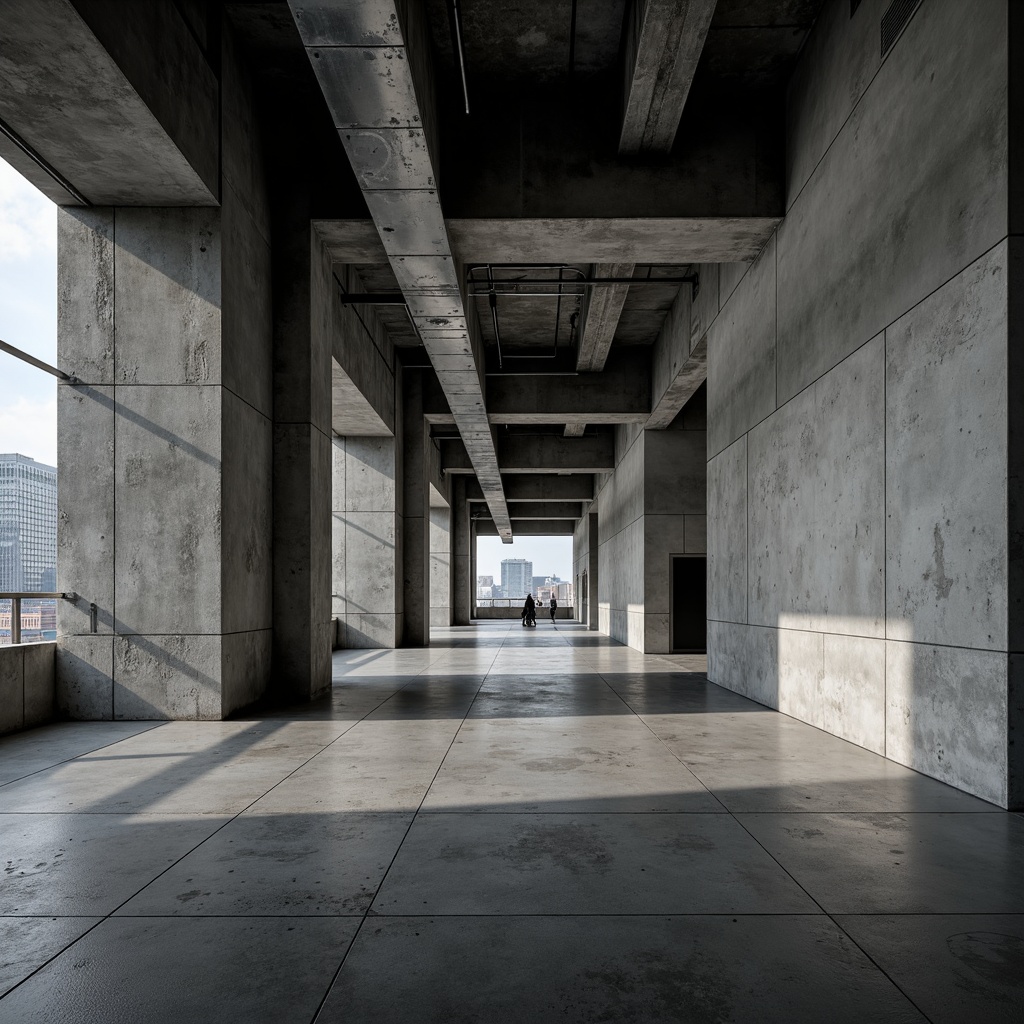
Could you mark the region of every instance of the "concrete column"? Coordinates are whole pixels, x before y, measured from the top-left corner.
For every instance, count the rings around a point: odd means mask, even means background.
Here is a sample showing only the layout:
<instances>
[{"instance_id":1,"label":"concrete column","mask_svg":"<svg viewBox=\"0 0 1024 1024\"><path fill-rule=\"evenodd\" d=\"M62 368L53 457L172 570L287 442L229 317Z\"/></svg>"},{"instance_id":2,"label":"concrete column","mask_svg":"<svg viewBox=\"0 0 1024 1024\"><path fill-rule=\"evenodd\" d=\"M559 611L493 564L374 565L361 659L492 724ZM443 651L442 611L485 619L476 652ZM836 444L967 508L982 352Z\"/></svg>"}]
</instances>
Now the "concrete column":
<instances>
[{"instance_id":1,"label":"concrete column","mask_svg":"<svg viewBox=\"0 0 1024 1024\"><path fill-rule=\"evenodd\" d=\"M309 220L308 205L299 188L280 208L275 223L274 308L274 684L282 699L310 700L330 688L331 614L331 297L333 286L330 259Z\"/></svg>"},{"instance_id":2,"label":"concrete column","mask_svg":"<svg viewBox=\"0 0 1024 1024\"><path fill-rule=\"evenodd\" d=\"M396 539L399 527L396 502L395 439L390 437L350 437L334 437L333 548L332 612L338 623L338 645L345 648L395 648L401 639L397 600L399 572Z\"/></svg>"},{"instance_id":3,"label":"concrete column","mask_svg":"<svg viewBox=\"0 0 1024 1024\"><path fill-rule=\"evenodd\" d=\"M452 626L451 581L451 525L452 511L448 506L431 505L430 510L430 578L429 582L430 594L430 625L440 627Z\"/></svg>"},{"instance_id":4,"label":"concrete column","mask_svg":"<svg viewBox=\"0 0 1024 1024\"><path fill-rule=\"evenodd\" d=\"M59 484L58 586L81 595L75 604L59 604L58 700L61 713L85 719L220 718L262 696L270 679L271 625L271 384L268 235L256 205L244 203L227 183L221 209L62 209L59 213L59 363L72 369L83 383L58 388Z\"/></svg>"},{"instance_id":5,"label":"concrete column","mask_svg":"<svg viewBox=\"0 0 1024 1024\"><path fill-rule=\"evenodd\" d=\"M451 598L454 625L470 625L471 607L476 585L476 581L472 574L472 565L470 533L469 503L466 499L466 484L464 476L460 475L453 480L452 491Z\"/></svg>"},{"instance_id":6,"label":"concrete column","mask_svg":"<svg viewBox=\"0 0 1024 1024\"><path fill-rule=\"evenodd\" d=\"M592 630L599 630L598 577L599 555L598 513L592 511L588 516L589 545L588 586L588 628Z\"/></svg>"},{"instance_id":7,"label":"concrete column","mask_svg":"<svg viewBox=\"0 0 1024 1024\"><path fill-rule=\"evenodd\" d=\"M406 370L403 376L403 421L401 433L403 512L403 550L402 554L404 627L403 642L404 646L429 646L430 586L429 561L430 541L429 492L426 447L429 443L428 428L423 415L423 371Z\"/></svg>"},{"instance_id":8,"label":"concrete column","mask_svg":"<svg viewBox=\"0 0 1024 1024\"><path fill-rule=\"evenodd\" d=\"M469 611L471 620L475 614L476 608L476 590L478 577L477 554L477 533L476 524L470 519L470 584Z\"/></svg>"}]
</instances>

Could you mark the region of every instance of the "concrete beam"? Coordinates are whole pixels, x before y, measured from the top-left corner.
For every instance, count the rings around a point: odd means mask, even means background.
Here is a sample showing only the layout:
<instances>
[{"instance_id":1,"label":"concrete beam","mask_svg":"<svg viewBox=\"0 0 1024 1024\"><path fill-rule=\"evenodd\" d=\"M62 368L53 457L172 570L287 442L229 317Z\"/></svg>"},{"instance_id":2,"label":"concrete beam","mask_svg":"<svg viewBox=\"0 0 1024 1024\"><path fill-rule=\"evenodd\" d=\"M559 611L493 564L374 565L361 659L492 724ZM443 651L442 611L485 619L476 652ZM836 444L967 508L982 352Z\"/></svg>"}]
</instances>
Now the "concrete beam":
<instances>
[{"instance_id":1,"label":"concrete beam","mask_svg":"<svg viewBox=\"0 0 1024 1024\"><path fill-rule=\"evenodd\" d=\"M566 424L564 432L564 436L568 438L577 438L585 436L586 423L582 421Z\"/></svg>"},{"instance_id":2,"label":"concrete beam","mask_svg":"<svg viewBox=\"0 0 1024 1024\"><path fill-rule=\"evenodd\" d=\"M65 205L132 206L215 206L219 198L220 127L218 82L206 58L171 0L154 0L145 4L71 3L66 0L5 0L2 6L3 55L0 61L0 118L56 173L56 178L0 132L0 154L56 204Z\"/></svg>"},{"instance_id":3,"label":"concrete beam","mask_svg":"<svg viewBox=\"0 0 1024 1024\"><path fill-rule=\"evenodd\" d=\"M630 285L620 284L591 289L587 292L583 303L579 343L577 355L577 369L581 371L601 371L608 356ZM632 263L593 264L590 275L595 279L606 278L630 278L636 265Z\"/></svg>"},{"instance_id":4,"label":"concrete beam","mask_svg":"<svg viewBox=\"0 0 1024 1024\"><path fill-rule=\"evenodd\" d=\"M543 474L531 475L522 474L505 477L503 483L509 502L547 502L551 501L564 502L569 501L573 502L592 501L594 497L593 477L588 475L577 475L563 476ZM466 480L466 498L470 501L484 501L484 496L477 480Z\"/></svg>"},{"instance_id":5,"label":"concrete beam","mask_svg":"<svg viewBox=\"0 0 1024 1024\"><path fill-rule=\"evenodd\" d=\"M652 411L646 425L647 429L666 429L707 377L707 339L701 328L700 320L691 315L693 308L691 288L683 286L664 321L653 348L652 357ZM714 272L702 275L703 286L701 302L712 297L717 310L718 297L717 267Z\"/></svg>"},{"instance_id":6,"label":"concrete beam","mask_svg":"<svg viewBox=\"0 0 1024 1024\"><path fill-rule=\"evenodd\" d=\"M568 520L551 520L547 521L531 520L520 520L513 523L513 531L515 536L573 536L575 523ZM478 536L494 536L499 535L491 520L482 520L477 522L476 527Z\"/></svg>"},{"instance_id":7,"label":"concrete beam","mask_svg":"<svg viewBox=\"0 0 1024 1024\"><path fill-rule=\"evenodd\" d=\"M518 520L540 520L569 519L576 521L580 518L582 502L578 501L522 501L509 503L510 516L514 523ZM476 515L482 503L472 502L478 508L473 510ZM480 515L477 521L485 520L487 515Z\"/></svg>"},{"instance_id":8,"label":"concrete beam","mask_svg":"<svg viewBox=\"0 0 1024 1024\"><path fill-rule=\"evenodd\" d=\"M635 155L646 152L666 154L671 151L686 101L716 6L716 0L632 0L627 19L625 39L626 94L619 152L623 155Z\"/></svg>"},{"instance_id":9,"label":"concrete beam","mask_svg":"<svg viewBox=\"0 0 1024 1024\"><path fill-rule=\"evenodd\" d=\"M558 218L511 218L504 216L445 219L455 256L464 263L528 263L547 262L604 264L627 260L637 264L671 264L753 261L782 221L782 214L767 216L704 216L668 217L652 203L648 216L601 217L599 208L590 216L570 216ZM373 221L345 219L319 219L314 224L337 263L385 263L388 259Z\"/></svg>"},{"instance_id":10,"label":"concrete beam","mask_svg":"<svg viewBox=\"0 0 1024 1024\"><path fill-rule=\"evenodd\" d=\"M422 5L380 0L370 5L351 0L289 0L290 9L400 288L406 298L410 316L425 347L503 539L510 542L512 534L484 400L479 339L474 338L436 187L433 85L429 64L430 42Z\"/></svg>"},{"instance_id":11,"label":"concrete beam","mask_svg":"<svg viewBox=\"0 0 1024 1024\"><path fill-rule=\"evenodd\" d=\"M592 473L613 471L615 464L614 437L609 433L573 439L547 434L512 434L498 438L498 458L502 473ZM445 473L472 473L473 467L464 446L457 438L442 440L442 466Z\"/></svg>"}]
</instances>

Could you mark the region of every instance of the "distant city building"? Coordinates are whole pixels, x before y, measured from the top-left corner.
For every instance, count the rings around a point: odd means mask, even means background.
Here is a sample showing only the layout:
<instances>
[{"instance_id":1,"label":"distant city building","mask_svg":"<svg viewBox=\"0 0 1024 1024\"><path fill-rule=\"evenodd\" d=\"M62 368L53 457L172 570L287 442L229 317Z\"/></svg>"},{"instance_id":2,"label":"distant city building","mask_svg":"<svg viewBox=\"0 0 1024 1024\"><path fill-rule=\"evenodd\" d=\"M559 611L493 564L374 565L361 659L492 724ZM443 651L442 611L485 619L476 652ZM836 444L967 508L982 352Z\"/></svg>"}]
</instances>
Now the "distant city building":
<instances>
[{"instance_id":1,"label":"distant city building","mask_svg":"<svg viewBox=\"0 0 1024 1024\"><path fill-rule=\"evenodd\" d=\"M494 579L492 575L482 575L478 576L477 583L478 587L485 588L493 587L494 583Z\"/></svg>"},{"instance_id":2,"label":"distant city building","mask_svg":"<svg viewBox=\"0 0 1024 1024\"><path fill-rule=\"evenodd\" d=\"M56 582L57 470L20 454L0 454L0 592L21 592L54 590Z\"/></svg>"},{"instance_id":3,"label":"distant city building","mask_svg":"<svg viewBox=\"0 0 1024 1024\"><path fill-rule=\"evenodd\" d=\"M525 559L504 559L501 563L501 588L503 596L520 598L533 591L533 563Z\"/></svg>"}]
</instances>

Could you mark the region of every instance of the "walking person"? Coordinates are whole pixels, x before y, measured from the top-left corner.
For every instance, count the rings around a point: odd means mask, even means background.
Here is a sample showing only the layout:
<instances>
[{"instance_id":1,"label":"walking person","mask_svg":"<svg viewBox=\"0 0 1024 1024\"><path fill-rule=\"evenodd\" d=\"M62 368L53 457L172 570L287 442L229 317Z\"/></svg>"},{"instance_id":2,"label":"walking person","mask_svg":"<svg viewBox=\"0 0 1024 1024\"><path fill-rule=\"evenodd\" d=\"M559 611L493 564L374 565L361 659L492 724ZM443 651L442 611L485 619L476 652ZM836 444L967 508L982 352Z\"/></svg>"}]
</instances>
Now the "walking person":
<instances>
[{"instance_id":1,"label":"walking person","mask_svg":"<svg viewBox=\"0 0 1024 1024\"><path fill-rule=\"evenodd\" d=\"M552 624L554 624L556 619L557 601L553 594L550 599L549 606L550 616Z\"/></svg>"},{"instance_id":2,"label":"walking person","mask_svg":"<svg viewBox=\"0 0 1024 1024\"><path fill-rule=\"evenodd\" d=\"M524 606L521 613L522 623L524 627L531 625L536 626L535 602L532 594L528 594L525 599Z\"/></svg>"}]
</instances>

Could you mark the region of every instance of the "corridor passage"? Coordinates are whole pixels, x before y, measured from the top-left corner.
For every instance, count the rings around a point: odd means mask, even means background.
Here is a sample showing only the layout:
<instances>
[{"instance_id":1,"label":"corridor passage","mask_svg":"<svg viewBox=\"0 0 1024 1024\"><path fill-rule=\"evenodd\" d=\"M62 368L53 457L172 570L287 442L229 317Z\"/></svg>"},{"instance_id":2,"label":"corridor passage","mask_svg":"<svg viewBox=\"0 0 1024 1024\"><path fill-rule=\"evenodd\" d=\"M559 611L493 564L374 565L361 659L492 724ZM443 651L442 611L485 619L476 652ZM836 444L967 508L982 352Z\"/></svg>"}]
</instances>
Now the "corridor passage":
<instances>
[{"instance_id":1,"label":"corridor passage","mask_svg":"<svg viewBox=\"0 0 1024 1024\"><path fill-rule=\"evenodd\" d=\"M1024 990L1024 820L705 682L702 658L641 655L570 622L526 631L515 621L436 631L430 649L337 652L333 697L293 713L208 723L66 723L0 740L0 1023L16 1022L437 1022L1017 1021Z\"/></svg>"}]
</instances>

